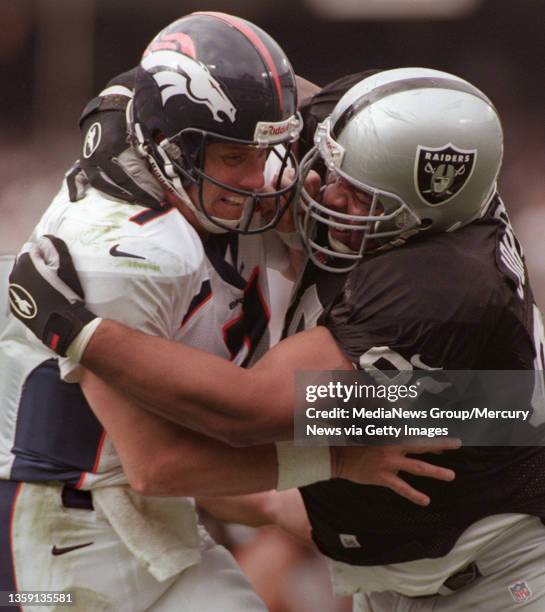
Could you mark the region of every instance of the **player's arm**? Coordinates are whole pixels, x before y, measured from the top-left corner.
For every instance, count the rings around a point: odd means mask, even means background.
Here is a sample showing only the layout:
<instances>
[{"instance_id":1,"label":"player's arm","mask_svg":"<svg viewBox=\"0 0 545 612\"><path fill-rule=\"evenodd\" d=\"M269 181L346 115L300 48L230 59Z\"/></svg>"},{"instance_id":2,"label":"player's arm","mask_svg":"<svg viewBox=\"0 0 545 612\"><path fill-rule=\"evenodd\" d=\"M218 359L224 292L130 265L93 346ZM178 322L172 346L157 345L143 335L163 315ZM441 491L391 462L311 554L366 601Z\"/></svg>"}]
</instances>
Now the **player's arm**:
<instances>
[{"instance_id":1,"label":"player's arm","mask_svg":"<svg viewBox=\"0 0 545 612\"><path fill-rule=\"evenodd\" d=\"M312 544L310 522L300 493L297 489L284 491L268 491L240 496L218 497L200 497L196 500L199 506L215 517L225 522L242 524L254 527L260 527L268 525L275 525L281 528L302 543L308 545Z\"/></svg>"},{"instance_id":2,"label":"player's arm","mask_svg":"<svg viewBox=\"0 0 545 612\"><path fill-rule=\"evenodd\" d=\"M95 318L82 303L83 293L69 253L61 239L43 238L18 257L10 278L12 285L24 288L38 306L34 317L29 318L13 300L11 305L13 313L47 345L58 353L82 364L113 387L137 400L151 410L181 425L231 444L248 444L291 438L293 415L293 372L298 369L330 370L350 366L327 331L321 327L286 340L268 353L258 366L248 371L220 358L191 347L139 332L113 321Z\"/></svg>"},{"instance_id":3,"label":"player's arm","mask_svg":"<svg viewBox=\"0 0 545 612\"><path fill-rule=\"evenodd\" d=\"M293 429L294 375L295 370L323 370L350 369L351 365L341 352L328 331L321 326L282 341L271 350L250 370L243 369L226 360L192 347L137 332L113 321L104 320L98 326L80 360L83 365L114 387L128 394L154 412L174 422L232 445L246 445L292 438Z\"/></svg>"},{"instance_id":4,"label":"player's arm","mask_svg":"<svg viewBox=\"0 0 545 612\"><path fill-rule=\"evenodd\" d=\"M277 469L276 452L273 445L264 445L247 449L238 449L173 424L137 406L88 371L84 371L80 377L82 390L90 406L112 440L121 460L124 471L132 488L141 494L154 496L237 495L272 489L277 485Z\"/></svg>"},{"instance_id":5,"label":"player's arm","mask_svg":"<svg viewBox=\"0 0 545 612\"><path fill-rule=\"evenodd\" d=\"M143 388L143 397L150 406L160 401L166 386L169 394L180 394L181 403L178 409L191 415L194 422L184 413L179 418L190 428L203 430L218 438L226 437L220 432L223 426L241 420L245 426L228 429L227 439L254 439L256 429L265 435L271 428L282 432L291 416L293 370L301 367L330 368L339 361L340 351L326 351L327 346L336 346L323 328L291 338L274 349L254 371L245 371L230 363L192 348L137 332L113 322L104 322L90 313L83 304L81 287L65 244L52 236L39 241L19 256L10 277L10 293L17 293L19 300L11 299L12 312L49 346L80 361L83 353L90 354L89 363L99 371L105 370L121 393L114 393L107 384L93 377L94 382L84 385L92 406L103 408L99 418L113 418L105 423L106 429L115 439L114 426L119 430L122 442L117 442L121 456L139 458L148 438L140 437L135 449L131 430L136 408L121 394L127 387L135 395ZM414 447L410 445L326 448L279 445L264 448L254 461L257 474L251 485L259 484L258 491L269 487L274 478L274 454L276 449L278 488L286 489L333 477L346 478L357 483L384 486L418 503L429 504L429 498L411 487L397 475L399 471L446 480L454 478L454 472L405 456L409 454L430 452L456 447L451 441L440 445ZM234 449L214 441L202 446L208 468L213 471L217 465L241 465L244 472L249 466L252 449ZM163 440L159 434L156 438L171 448L173 453L159 467L183 465L187 452L170 438ZM236 411L240 403L243 407L240 420L226 413L225 405ZM223 473L219 485L231 481ZM156 471L144 481L153 483ZM139 436L148 436L147 429L140 429ZM176 387L176 378L182 379L182 387ZM275 409L284 416L279 422ZM93 396L93 385L101 395ZM324 341L316 345L319 334ZM216 494L228 494L224 488Z\"/></svg>"},{"instance_id":6,"label":"player's arm","mask_svg":"<svg viewBox=\"0 0 545 612\"><path fill-rule=\"evenodd\" d=\"M88 371L83 371L80 377L82 389L92 409L114 443L130 485L142 495L161 496L214 496L237 495L262 491L289 486L301 486L330 478L344 478L360 484L373 484L387 487L417 504L428 505L430 498L409 485L396 475L399 471L451 481L455 474L450 470L407 457L406 453L430 452L430 447L389 446L385 447L340 447L328 450L321 448L311 450L313 457L319 462L326 458L327 470L315 471L305 464L308 459L308 449L303 450L303 466L292 459L286 464L277 445L267 444L244 448L236 448L172 424L141 408ZM278 517L282 508L269 506L267 511L271 517ZM442 448L453 448L452 443L446 443ZM292 447L298 455L297 447Z\"/></svg>"},{"instance_id":7,"label":"player's arm","mask_svg":"<svg viewBox=\"0 0 545 612\"><path fill-rule=\"evenodd\" d=\"M35 318L29 318L12 302L12 312L46 344L62 355L68 354L74 361L79 362L120 392L127 394L151 410L183 426L232 445L254 444L292 438L294 394L294 373L298 370L321 370L352 369L352 364L343 354L327 329L321 326L293 336L276 345L252 370L245 370L225 360L195 348L138 332L113 321L96 318L84 307L81 288L76 292L70 288L80 284L65 244L57 238L44 238L18 258L10 277L11 283L25 289L39 305Z\"/></svg>"}]
</instances>

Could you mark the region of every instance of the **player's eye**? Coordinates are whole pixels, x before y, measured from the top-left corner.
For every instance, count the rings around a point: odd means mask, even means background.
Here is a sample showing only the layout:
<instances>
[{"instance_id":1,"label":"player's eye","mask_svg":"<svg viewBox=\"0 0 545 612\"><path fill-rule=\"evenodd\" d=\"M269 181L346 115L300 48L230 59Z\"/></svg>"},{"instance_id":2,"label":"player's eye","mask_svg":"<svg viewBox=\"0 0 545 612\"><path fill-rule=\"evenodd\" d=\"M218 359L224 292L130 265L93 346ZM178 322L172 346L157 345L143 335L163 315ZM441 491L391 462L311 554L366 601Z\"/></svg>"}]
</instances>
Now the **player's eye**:
<instances>
[{"instance_id":1,"label":"player's eye","mask_svg":"<svg viewBox=\"0 0 545 612\"><path fill-rule=\"evenodd\" d=\"M239 153L230 154L224 155L220 158L226 165L231 166L235 166L244 162L246 158L246 155Z\"/></svg>"}]
</instances>

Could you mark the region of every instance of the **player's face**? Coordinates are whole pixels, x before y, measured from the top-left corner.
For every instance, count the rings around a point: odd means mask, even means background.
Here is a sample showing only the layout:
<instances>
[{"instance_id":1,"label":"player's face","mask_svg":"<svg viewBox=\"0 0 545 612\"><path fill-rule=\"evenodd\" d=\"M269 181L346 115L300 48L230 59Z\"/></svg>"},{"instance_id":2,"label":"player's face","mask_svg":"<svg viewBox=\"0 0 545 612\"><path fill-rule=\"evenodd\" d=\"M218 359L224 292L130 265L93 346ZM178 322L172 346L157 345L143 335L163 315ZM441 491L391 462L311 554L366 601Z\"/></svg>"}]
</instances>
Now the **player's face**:
<instances>
[{"instance_id":1,"label":"player's face","mask_svg":"<svg viewBox=\"0 0 545 612\"><path fill-rule=\"evenodd\" d=\"M258 149L254 147L233 144L215 143L207 146L204 172L208 175L219 181L235 188L258 192L264 188L264 169L269 149ZM204 181L203 188L203 199L205 208L209 215L227 220L238 220L242 215L246 197L221 188L208 181ZM198 204L198 186L192 185L186 190L194 203Z\"/></svg>"},{"instance_id":2,"label":"player's face","mask_svg":"<svg viewBox=\"0 0 545 612\"><path fill-rule=\"evenodd\" d=\"M370 214L372 199L371 195L356 188L347 181L335 173L330 173L328 177L327 184L322 196L322 201L323 205L337 212L357 216L366 216ZM332 238L341 243L353 251L358 251L360 247L363 237L362 231L330 227L329 231ZM378 202L373 215L379 215L383 213L383 208ZM366 243L366 250L377 246L370 241ZM358 225L357 221L342 222L344 223Z\"/></svg>"}]
</instances>

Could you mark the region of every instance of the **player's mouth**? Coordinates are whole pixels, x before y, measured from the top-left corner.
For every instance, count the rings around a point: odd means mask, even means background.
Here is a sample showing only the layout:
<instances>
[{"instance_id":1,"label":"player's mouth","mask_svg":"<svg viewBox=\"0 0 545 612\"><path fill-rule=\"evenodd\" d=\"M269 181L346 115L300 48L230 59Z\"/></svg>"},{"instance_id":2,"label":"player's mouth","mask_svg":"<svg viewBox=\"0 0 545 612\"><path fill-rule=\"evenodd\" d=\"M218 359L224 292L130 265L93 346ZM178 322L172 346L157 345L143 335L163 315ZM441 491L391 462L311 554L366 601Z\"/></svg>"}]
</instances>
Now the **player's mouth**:
<instances>
[{"instance_id":1,"label":"player's mouth","mask_svg":"<svg viewBox=\"0 0 545 612\"><path fill-rule=\"evenodd\" d=\"M335 241L343 245L351 251L359 251L363 235L362 231L343 229L332 227L329 230L330 237Z\"/></svg>"},{"instance_id":2,"label":"player's mouth","mask_svg":"<svg viewBox=\"0 0 545 612\"><path fill-rule=\"evenodd\" d=\"M246 201L246 197L241 195L240 196L236 195L238 196L225 196L221 198L220 197L221 203L222 202L230 206L237 207L242 207Z\"/></svg>"},{"instance_id":3,"label":"player's mouth","mask_svg":"<svg viewBox=\"0 0 545 612\"><path fill-rule=\"evenodd\" d=\"M239 219L242 215L242 213L247 197L240 195L223 196L217 200L217 206L218 216L228 219Z\"/></svg>"}]
</instances>

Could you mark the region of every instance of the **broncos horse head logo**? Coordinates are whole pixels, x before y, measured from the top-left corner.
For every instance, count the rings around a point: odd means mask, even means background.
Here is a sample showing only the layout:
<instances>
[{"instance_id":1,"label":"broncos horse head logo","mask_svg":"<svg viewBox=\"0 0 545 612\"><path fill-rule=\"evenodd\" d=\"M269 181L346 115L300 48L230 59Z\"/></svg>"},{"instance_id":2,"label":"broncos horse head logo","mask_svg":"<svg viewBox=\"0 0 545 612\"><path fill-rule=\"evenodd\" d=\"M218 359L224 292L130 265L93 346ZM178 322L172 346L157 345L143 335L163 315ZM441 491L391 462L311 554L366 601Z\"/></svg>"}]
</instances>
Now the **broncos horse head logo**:
<instances>
[{"instance_id":1,"label":"broncos horse head logo","mask_svg":"<svg viewBox=\"0 0 545 612\"><path fill-rule=\"evenodd\" d=\"M163 107L171 97L177 95L185 95L194 103L206 105L216 122L223 122L224 118L219 113L228 118L231 123L235 123L236 113L235 106L223 91L220 84L210 73L207 67L201 62L179 52L168 50L161 50L147 54L141 62L142 67L150 72L161 89Z\"/></svg>"}]
</instances>

